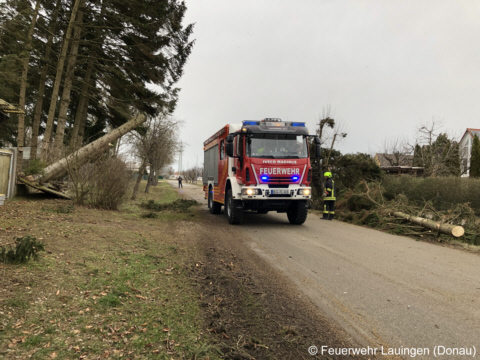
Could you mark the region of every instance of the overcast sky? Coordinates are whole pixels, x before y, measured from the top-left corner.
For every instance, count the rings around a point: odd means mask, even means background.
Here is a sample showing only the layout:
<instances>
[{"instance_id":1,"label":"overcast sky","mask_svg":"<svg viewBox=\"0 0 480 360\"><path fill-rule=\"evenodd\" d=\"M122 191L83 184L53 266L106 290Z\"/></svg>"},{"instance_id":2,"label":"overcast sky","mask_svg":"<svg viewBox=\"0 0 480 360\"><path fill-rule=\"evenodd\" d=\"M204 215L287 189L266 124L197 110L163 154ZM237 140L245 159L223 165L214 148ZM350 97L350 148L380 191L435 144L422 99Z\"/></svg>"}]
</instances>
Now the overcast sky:
<instances>
[{"instance_id":1,"label":"overcast sky","mask_svg":"<svg viewBox=\"0 0 480 360\"><path fill-rule=\"evenodd\" d=\"M314 134L315 126L327 105L331 107L334 119L342 123L347 136L336 148L343 153L374 153L382 150L385 142L400 136L413 141L418 125L435 120L443 122L443 132L460 137L467 127L480 128L480 1L436 0L343 1L338 0L185 0L188 8L186 23L195 23L193 38L195 45L178 86L182 89L175 117L184 121L180 138L187 143L183 155L182 169L203 165L203 141L228 123L239 123L243 120L276 117L291 121L305 121Z\"/></svg>"}]
</instances>

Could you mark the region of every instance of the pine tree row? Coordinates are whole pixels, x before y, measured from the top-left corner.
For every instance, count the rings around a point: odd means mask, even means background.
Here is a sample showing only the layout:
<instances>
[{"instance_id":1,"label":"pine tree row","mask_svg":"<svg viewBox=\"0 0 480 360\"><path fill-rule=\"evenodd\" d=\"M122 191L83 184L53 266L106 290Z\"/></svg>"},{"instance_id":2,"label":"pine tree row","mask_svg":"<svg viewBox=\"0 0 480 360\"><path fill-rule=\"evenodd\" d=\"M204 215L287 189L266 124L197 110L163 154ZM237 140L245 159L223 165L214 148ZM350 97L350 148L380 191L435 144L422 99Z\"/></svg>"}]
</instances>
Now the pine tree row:
<instances>
[{"instance_id":1,"label":"pine tree row","mask_svg":"<svg viewBox=\"0 0 480 360\"><path fill-rule=\"evenodd\" d=\"M176 105L179 90L176 86L193 45L190 39L194 25L183 25L186 6L182 0L7 0L0 4L0 97L26 111L24 115L20 115L0 124L0 145L32 146L31 158L35 158L40 145L42 160L50 162L98 138L111 129L116 128L140 112L152 116L171 113Z\"/></svg>"}]
</instances>

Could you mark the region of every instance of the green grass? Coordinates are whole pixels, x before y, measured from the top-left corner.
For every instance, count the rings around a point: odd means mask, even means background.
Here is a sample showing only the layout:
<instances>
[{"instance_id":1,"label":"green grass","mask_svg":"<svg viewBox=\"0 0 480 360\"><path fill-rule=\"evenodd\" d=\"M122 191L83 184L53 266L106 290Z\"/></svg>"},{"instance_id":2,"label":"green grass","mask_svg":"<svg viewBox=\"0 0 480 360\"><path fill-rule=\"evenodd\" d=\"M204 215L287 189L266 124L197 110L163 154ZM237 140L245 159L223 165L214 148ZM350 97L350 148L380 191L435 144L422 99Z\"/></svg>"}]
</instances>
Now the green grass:
<instances>
[{"instance_id":1,"label":"green grass","mask_svg":"<svg viewBox=\"0 0 480 360\"><path fill-rule=\"evenodd\" d=\"M194 291L185 262L187 248L176 243L175 234L170 232L172 222L196 221L195 207L184 212L160 212L158 218L153 219L140 217L144 210L138 205L153 199L156 204L172 203L178 199L177 192L164 181L156 187L151 187L150 194L144 194L141 187L137 200L128 202L118 211L104 211L76 206L74 213L59 211L48 205L42 210L37 210L39 215L48 213L48 230L40 221L36 232L49 232L46 249L48 253L42 256L39 262L33 262L21 267L11 268L13 277L28 277L32 288L27 295L18 285L17 293L0 303L0 311L5 313L3 338L17 341L13 347L8 347L9 342L0 342L0 354L10 349L8 358L61 359L74 359L83 355L87 358L184 359L220 359L217 351L208 344L208 337L202 334L201 314L198 294Z\"/></svg>"},{"instance_id":2,"label":"green grass","mask_svg":"<svg viewBox=\"0 0 480 360\"><path fill-rule=\"evenodd\" d=\"M28 302L26 300L19 296L16 296L16 297L5 300L4 303L7 308L27 309L29 306Z\"/></svg>"}]
</instances>

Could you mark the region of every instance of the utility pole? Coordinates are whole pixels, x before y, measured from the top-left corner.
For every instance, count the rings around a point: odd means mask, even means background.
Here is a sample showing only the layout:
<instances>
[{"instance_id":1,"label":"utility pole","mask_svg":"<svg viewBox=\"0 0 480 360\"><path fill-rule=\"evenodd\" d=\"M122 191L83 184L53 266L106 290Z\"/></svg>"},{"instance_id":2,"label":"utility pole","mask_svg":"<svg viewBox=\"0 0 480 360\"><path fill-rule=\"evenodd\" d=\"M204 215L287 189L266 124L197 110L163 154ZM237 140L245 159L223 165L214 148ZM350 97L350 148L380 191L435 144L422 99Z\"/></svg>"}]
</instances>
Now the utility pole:
<instances>
[{"instance_id":1,"label":"utility pole","mask_svg":"<svg viewBox=\"0 0 480 360\"><path fill-rule=\"evenodd\" d=\"M198 181L198 154L196 157L195 173L196 174L195 177L195 182L197 185Z\"/></svg>"},{"instance_id":2,"label":"utility pole","mask_svg":"<svg viewBox=\"0 0 480 360\"><path fill-rule=\"evenodd\" d=\"M182 174L183 169L182 168L183 164L182 166L183 149L183 142L180 142L179 153L179 158L178 169L178 173L179 175Z\"/></svg>"}]
</instances>

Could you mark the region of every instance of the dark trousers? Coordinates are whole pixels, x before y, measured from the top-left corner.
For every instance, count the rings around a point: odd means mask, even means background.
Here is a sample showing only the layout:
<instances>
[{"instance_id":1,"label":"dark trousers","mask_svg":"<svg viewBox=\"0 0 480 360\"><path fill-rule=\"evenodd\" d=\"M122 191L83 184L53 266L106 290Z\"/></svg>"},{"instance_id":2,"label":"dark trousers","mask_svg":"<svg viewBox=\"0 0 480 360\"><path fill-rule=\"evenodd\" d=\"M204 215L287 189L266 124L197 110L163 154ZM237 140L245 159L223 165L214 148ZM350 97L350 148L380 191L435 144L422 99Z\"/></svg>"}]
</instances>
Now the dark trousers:
<instances>
[{"instance_id":1,"label":"dark trousers","mask_svg":"<svg viewBox=\"0 0 480 360\"><path fill-rule=\"evenodd\" d=\"M324 200L324 205L323 218L326 219L332 219L334 218L335 202L334 200Z\"/></svg>"},{"instance_id":2,"label":"dark trousers","mask_svg":"<svg viewBox=\"0 0 480 360\"><path fill-rule=\"evenodd\" d=\"M178 182L178 187L181 188L179 187L183 188L183 185L181 181Z\"/></svg>"}]
</instances>

